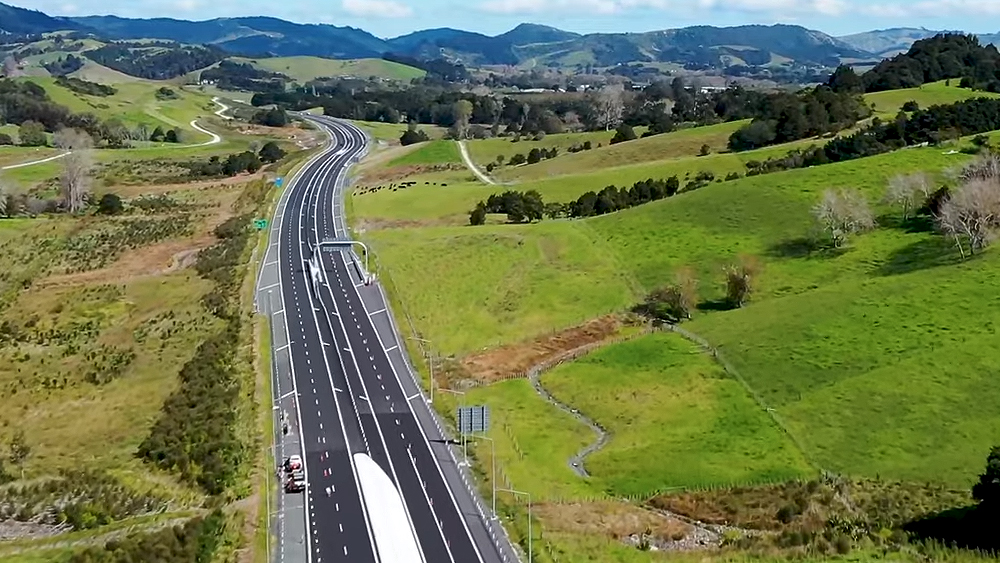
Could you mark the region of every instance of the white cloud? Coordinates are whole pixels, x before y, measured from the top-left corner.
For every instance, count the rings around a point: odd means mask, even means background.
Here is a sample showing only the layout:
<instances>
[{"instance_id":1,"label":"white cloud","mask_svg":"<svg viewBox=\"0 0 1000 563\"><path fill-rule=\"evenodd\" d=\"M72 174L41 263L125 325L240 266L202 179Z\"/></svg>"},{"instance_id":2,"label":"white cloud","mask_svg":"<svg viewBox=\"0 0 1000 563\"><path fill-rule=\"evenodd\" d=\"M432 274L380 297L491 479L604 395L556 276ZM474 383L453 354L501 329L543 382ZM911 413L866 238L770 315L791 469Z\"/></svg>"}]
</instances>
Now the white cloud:
<instances>
[{"instance_id":1,"label":"white cloud","mask_svg":"<svg viewBox=\"0 0 1000 563\"><path fill-rule=\"evenodd\" d=\"M342 0L342 6L344 10L352 15L359 17L384 18L403 18L413 16L413 10L408 5L392 0Z\"/></svg>"},{"instance_id":2,"label":"white cloud","mask_svg":"<svg viewBox=\"0 0 1000 563\"><path fill-rule=\"evenodd\" d=\"M196 10L200 5L199 0L177 0L174 5L180 10L187 12Z\"/></svg>"}]
</instances>

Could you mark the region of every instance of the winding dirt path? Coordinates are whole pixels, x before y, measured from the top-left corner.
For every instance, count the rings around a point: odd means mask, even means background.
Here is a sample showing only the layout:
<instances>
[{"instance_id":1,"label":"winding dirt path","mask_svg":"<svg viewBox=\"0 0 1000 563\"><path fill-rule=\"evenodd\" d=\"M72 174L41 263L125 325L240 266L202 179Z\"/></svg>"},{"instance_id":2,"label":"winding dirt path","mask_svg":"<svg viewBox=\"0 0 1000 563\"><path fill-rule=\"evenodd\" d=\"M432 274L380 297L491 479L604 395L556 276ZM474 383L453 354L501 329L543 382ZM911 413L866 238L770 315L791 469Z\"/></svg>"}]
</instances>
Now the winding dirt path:
<instances>
[{"instance_id":1,"label":"winding dirt path","mask_svg":"<svg viewBox=\"0 0 1000 563\"><path fill-rule=\"evenodd\" d=\"M488 185L496 185L496 183L479 169L472 160L464 141L458 140L457 142L464 162L466 166L479 180Z\"/></svg>"}]
</instances>

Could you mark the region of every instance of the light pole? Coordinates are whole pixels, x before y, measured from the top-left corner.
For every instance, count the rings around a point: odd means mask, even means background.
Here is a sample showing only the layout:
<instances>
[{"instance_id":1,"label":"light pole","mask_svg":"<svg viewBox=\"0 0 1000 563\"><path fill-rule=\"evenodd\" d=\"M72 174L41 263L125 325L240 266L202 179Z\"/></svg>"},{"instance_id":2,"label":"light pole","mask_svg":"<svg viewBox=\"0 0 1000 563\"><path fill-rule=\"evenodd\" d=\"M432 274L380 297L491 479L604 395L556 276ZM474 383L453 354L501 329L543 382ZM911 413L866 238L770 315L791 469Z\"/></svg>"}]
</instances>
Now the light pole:
<instances>
[{"instance_id":1,"label":"light pole","mask_svg":"<svg viewBox=\"0 0 1000 563\"><path fill-rule=\"evenodd\" d=\"M429 352L425 352L425 358L427 359L430 372L429 388L430 394L429 403L433 404L435 382L434 375L434 361ZM410 339L424 343L430 346L432 345L431 341L419 337L411 336Z\"/></svg>"},{"instance_id":2,"label":"light pole","mask_svg":"<svg viewBox=\"0 0 1000 563\"><path fill-rule=\"evenodd\" d=\"M466 434L463 429L464 428L458 427L462 440L464 465L468 467L467 445ZM440 391L454 394L459 396L459 408L464 407L464 400L465 392L444 388L443 387Z\"/></svg>"},{"instance_id":3,"label":"light pole","mask_svg":"<svg viewBox=\"0 0 1000 563\"><path fill-rule=\"evenodd\" d=\"M487 440L491 443L491 471L492 505L492 511L493 519L497 519L496 506L496 494L497 490L496 481L496 470L495 447L495 440L485 436L477 436L475 437Z\"/></svg>"},{"instance_id":4,"label":"light pole","mask_svg":"<svg viewBox=\"0 0 1000 563\"><path fill-rule=\"evenodd\" d=\"M528 500L528 563L532 563L532 533L531 510L531 497L529 493L510 489L497 489L497 491L510 493L516 495L522 495L527 496Z\"/></svg>"}]
</instances>

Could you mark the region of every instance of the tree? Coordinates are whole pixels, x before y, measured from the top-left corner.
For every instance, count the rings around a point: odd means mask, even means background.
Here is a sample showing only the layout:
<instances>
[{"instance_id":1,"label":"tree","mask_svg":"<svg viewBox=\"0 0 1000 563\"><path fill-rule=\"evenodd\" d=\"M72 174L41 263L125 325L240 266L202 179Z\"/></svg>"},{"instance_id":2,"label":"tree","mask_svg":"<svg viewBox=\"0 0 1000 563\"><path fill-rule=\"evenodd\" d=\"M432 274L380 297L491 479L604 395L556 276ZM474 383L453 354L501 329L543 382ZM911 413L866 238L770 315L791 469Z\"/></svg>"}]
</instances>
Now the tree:
<instances>
[{"instance_id":1,"label":"tree","mask_svg":"<svg viewBox=\"0 0 1000 563\"><path fill-rule=\"evenodd\" d=\"M755 258L748 256L742 256L737 265L731 265L725 268L727 301L731 307L738 308L743 306L748 302L756 287L757 278L760 271L760 264Z\"/></svg>"},{"instance_id":2,"label":"tree","mask_svg":"<svg viewBox=\"0 0 1000 563\"><path fill-rule=\"evenodd\" d=\"M831 90L837 93L843 93L858 94L864 92L864 85L862 80L853 69L852 67L845 65L840 65L834 72L829 79L827 83Z\"/></svg>"},{"instance_id":3,"label":"tree","mask_svg":"<svg viewBox=\"0 0 1000 563\"><path fill-rule=\"evenodd\" d=\"M909 100L902 105L901 110L905 112L912 112L919 111L920 107L918 102L914 100Z\"/></svg>"},{"instance_id":4,"label":"tree","mask_svg":"<svg viewBox=\"0 0 1000 563\"><path fill-rule=\"evenodd\" d=\"M278 108L274 108L269 110L261 110L255 113L251 119L251 123L257 124L270 127L284 127L288 125L289 119L284 109Z\"/></svg>"},{"instance_id":5,"label":"tree","mask_svg":"<svg viewBox=\"0 0 1000 563\"><path fill-rule=\"evenodd\" d=\"M61 129L53 136L56 146L69 152L61 159L62 171L60 178L61 194L68 210L73 214L82 211L86 204L86 199L89 192L93 161L90 152L93 146L93 142L90 136L85 132L73 129Z\"/></svg>"},{"instance_id":6,"label":"tree","mask_svg":"<svg viewBox=\"0 0 1000 563\"><path fill-rule=\"evenodd\" d=\"M181 143L180 139L181 135L178 129L174 128L167 131L164 137L164 141L168 143Z\"/></svg>"},{"instance_id":7,"label":"tree","mask_svg":"<svg viewBox=\"0 0 1000 563\"><path fill-rule=\"evenodd\" d=\"M22 480L24 475L23 464L29 456L31 452L31 448L27 443L23 429L18 429L13 436L9 445L8 454L8 458L11 463L18 466L20 470Z\"/></svg>"},{"instance_id":8,"label":"tree","mask_svg":"<svg viewBox=\"0 0 1000 563\"><path fill-rule=\"evenodd\" d=\"M164 129L160 126L157 126L150 135L150 141L155 142L163 142L165 137Z\"/></svg>"},{"instance_id":9,"label":"tree","mask_svg":"<svg viewBox=\"0 0 1000 563\"><path fill-rule=\"evenodd\" d=\"M915 173L908 175L897 175L890 179L883 202L889 204L902 206L904 222L908 218L911 211L915 209L917 205L925 201L930 195L930 181L925 173Z\"/></svg>"},{"instance_id":10,"label":"tree","mask_svg":"<svg viewBox=\"0 0 1000 563\"><path fill-rule=\"evenodd\" d=\"M474 209L470 214L470 225L476 226L485 224L487 213L485 206L481 201Z\"/></svg>"},{"instance_id":11,"label":"tree","mask_svg":"<svg viewBox=\"0 0 1000 563\"><path fill-rule=\"evenodd\" d=\"M47 138L44 126L38 122L29 120L23 122L19 128L18 135L21 146L43 146L47 145Z\"/></svg>"},{"instance_id":12,"label":"tree","mask_svg":"<svg viewBox=\"0 0 1000 563\"><path fill-rule=\"evenodd\" d=\"M598 125L609 131L617 126L621 122L624 115L625 106L624 99L624 89L622 85L608 85L599 90L593 101L594 110Z\"/></svg>"},{"instance_id":13,"label":"tree","mask_svg":"<svg viewBox=\"0 0 1000 563\"><path fill-rule=\"evenodd\" d=\"M0 177L0 217L9 217L11 209L10 200L10 194L8 193L8 189L4 182L2 177Z\"/></svg>"},{"instance_id":14,"label":"tree","mask_svg":"<svg viewBox=\"0 0 1000 563\"><path fill-rule=\"evenodd\" d=\"M13 145L14 142L11 136L5 133L0 133L0 146L6 146Z\"/></svg>"},{"instance_id":15,"label":"tree","mask_svg":"<svg viewBox=\"0 0 1000 563\"><path fill-rule=\"evenodd\" d=\"M429 138L425 131L417 129L417 122L411 121L408 125L407 131L403 133L400 139L400 144L403 146L407 146L418 143L428 141Z\"/></svg>"},{"instance_id":16,"label":"tree","mask_svg":"<svg viewBox=\"0 0 1000 563\"><path fill-rule=\"evenodd\" d=\"M984 473L980 475L979 480L972 488L972 496L980 502L980 506L991 511L995 511L1000 510L1000 447L994 446L989 453Z\"/></svg>"},{"instance_id":17,"label":"tree","mask_svg":"<svg viewBox=\"0 0 1000 563\"><path fill-rule=\"evenodd\" d=\"M980 155L973 161L964 167L958 174L959 181L968 182L975 180L1000 180L1000 155L991 152Z\"/></svg>"},{"instance_id":18,"label":"tree","mask_svg":"<svg viewBox=\"0 0 1000 563\"><path fill-rule=\"evenodd\" d=\"M988 246L994 238L994 231L1000 223L1000 180L990 180L976 179L960 185L942 205L937 218L940 230L952 237L964 259L966 255L963 241L968 240L969 255L973 255Z\"/></svg>"},{"instance_id":19,"label":"tree","mask_svg":"<svg viewBox=\"0 0 1000 563\"><path fill-rule=\"evenodd\" d=\"M813 213L823 229L829 235L835 246L839 248L847 239L850 235L866 231L874 228L876 224L874 216L865 197L858 190L843 189L837 190L829 189L824 192L821 201L813 208Z\"/></svg>"},{"instance_id":20,"label":"tree","mask_svg":"<svg viewBox=\"0 0 1000 563\"><path fill-rule=\"evenodd\" d=\"M711 147L707 144L703 144L700 150L699 155L700 156L706 156L710 154L711 152Z\"/></svg>"},{"instance_id":21,"label":"tree","mask_svg":"<svg viewBox=\"0 0 1000 563\"><path fill-rule=\"evenodd\" d=\"M269 141L262 146L258 153L261 161L265 163L272 163L281 160L287 153L282 149L273 141Z\"/></svg>"},{"instance_id":22,"label":"tree","mask_svg":"<svg viewBox=\"0 0 1000 563\"><path fill-rule=\"evenodd\" d=\"M618 144L616 143L631 141L637 139L637 135L635 133L633 128L627 124L623 123L617 127L616 132L609 144Z\"/></svg>"},{"instance_id":23,"label":"tree","mask_svg":"<svg viewBox=\"0 0 1000 563\"><path fill-rule=\"evenodd\" d=\"M469 122L472 118L473 104L468 100L459 100L451 106L452 116L456 122L452 126L451 131L452 137L460 140L468 138L469 134Z\"/></svg>"},{"instance_id":24,"label":"tree","mask_svg":"<svg viewBox=\"0 0 1000 563\"><path fill-rule=\"evenodd\" d=\"M648 295L645 301L640 307L643 313L654 318L673 323L689 319L697 304L698 295L697 290L698 282L692 271L688 268L682 268L676 274L674 283L655 290Z\"/></svg>"},{"instance_id":25,"label":"tree","mask_svg":"<svg viewBox=\"0 0 1000 563\"><path fill-rule=\"evenodd\" d=\"M106 193L100 198L98 206L98 213L105 215L115 215L121 213L123 210L123 204L121 198L117 195L113 193Z\"/></svg>"}]
</instances>

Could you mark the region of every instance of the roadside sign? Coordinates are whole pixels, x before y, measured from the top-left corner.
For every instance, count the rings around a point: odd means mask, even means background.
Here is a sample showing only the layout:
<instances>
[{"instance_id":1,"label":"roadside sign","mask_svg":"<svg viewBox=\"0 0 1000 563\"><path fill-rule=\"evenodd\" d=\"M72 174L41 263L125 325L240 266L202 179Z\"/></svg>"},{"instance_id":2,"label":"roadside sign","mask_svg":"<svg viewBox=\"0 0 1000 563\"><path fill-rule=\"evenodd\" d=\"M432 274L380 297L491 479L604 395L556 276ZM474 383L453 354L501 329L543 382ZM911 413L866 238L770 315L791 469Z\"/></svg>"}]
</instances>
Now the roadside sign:
<instances>
[{"instance_id":1,"label":"roadside sign","mask_svg":"<svg viewBox=\"0 0 1000 563\"><path fill-rule=\"evenodd\" d=\"M274 183L277 188L281 188L283 184L283 178L281 177L277 177L274 182Z\"/></svg>"},{"instance_id":2,"label":"roadside sign","mask_svg":"<svg viewBox=\"0 0 1000 563\"><path fill-rule=\"evenodd\" d=\"M489 428L490 415L488 406L480 405L481 406L463 407L458 408L456 417L458 429L461 434L482 433L487 432Z\"/></svg>"},{"instance_id":3,"label":"roadside sign","mask_svg":"<svg viewBox=\"0 0 1000 563\"><path fill-rule=\"evenodd\" d=\"M269 222L265 219L257 219L254 221L254 225L257 230L262 230L266 228Z\"/></svg>"}]
</instances>

